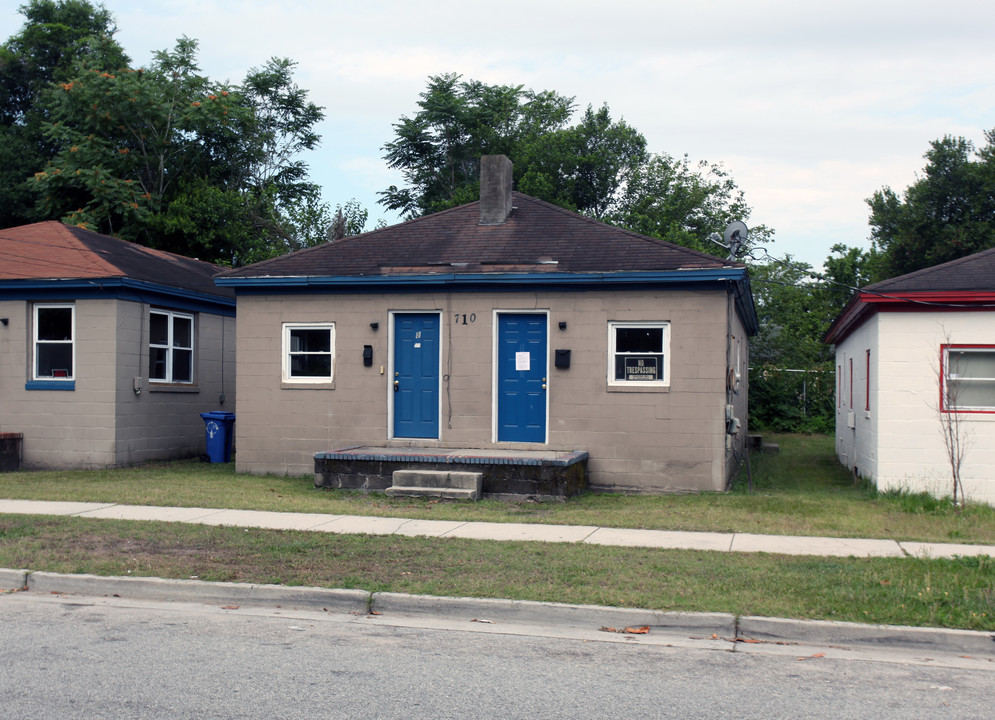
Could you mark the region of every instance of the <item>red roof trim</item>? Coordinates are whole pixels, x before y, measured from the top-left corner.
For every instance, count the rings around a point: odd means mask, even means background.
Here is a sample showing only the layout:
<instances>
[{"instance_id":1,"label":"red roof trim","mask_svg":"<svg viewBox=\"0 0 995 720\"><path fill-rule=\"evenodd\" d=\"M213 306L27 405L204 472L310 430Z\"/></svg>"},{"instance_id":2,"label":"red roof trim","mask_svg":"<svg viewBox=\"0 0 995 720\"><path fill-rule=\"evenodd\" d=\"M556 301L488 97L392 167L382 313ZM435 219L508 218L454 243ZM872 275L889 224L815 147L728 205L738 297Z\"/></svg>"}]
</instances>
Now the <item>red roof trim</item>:
<instances>
[{"instance_id":1,"label":"red roof trim","mask_svg":"<svg viewBox=\"0 0 995 720\"><path fill-rule=\"evenodd\" d=\"M919 303L995 303L995 291L928 291L893 293L877 293L860 291L859 296L860 301L869 303L892 304L898 303L909 304L914 307Z\"/></svg>"},{"instance_id":2,"label":"red roof trim","mask_svg":"<svg viewBox=\"0 0 995 720\"><path fill-rule=\"evenodd\" d=\"M995 311L995 291L927 291L896 293L879 293L859 291L832 324L822 341L832 344L840 342L876 312L933 312L950 310L971 311L988 309L983 305L991 304ZM963 305L963 307L950 307L950 305Z\"/></svg>"}]
</instances>

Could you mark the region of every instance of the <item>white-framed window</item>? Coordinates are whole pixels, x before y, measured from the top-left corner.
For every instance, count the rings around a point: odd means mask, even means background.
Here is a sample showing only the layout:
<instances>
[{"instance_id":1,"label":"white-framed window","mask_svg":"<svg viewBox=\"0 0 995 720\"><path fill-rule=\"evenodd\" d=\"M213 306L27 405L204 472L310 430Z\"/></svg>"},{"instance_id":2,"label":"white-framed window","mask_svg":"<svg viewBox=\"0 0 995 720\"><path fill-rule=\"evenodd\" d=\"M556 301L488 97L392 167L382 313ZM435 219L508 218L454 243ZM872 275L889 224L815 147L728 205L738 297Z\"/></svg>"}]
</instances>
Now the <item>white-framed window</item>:
<instances>
[{"instance_id":1,"label":"white-framed window","mask_svg":"<svg viewBox=\"0 0 995 720\"><path fill-rule=\"evenodd\" d=\"M33 336L34 358L32 376L34 380L57 380L66 381L75 380L75 306L71 304L46 304L34 305L33 322Z\"/></svg>"},{"instance_id":2,"label":"white-framed window","mask_svg":"<svg viewBox=\"0 0 995 720\"><path fill-rule=\"evenodd\" d=\"M941 355L943 388L941 394L944 412L980 412L995 413L995 345L943 345Z\"/></svg>"},{"instance_id":3,"label":"white-framed window","mask_svg":"<svg viewBox=\"0 0 995 720\"><path fill-rule=\"evenodd\" d=\"M193 384L194 352L194 315L171 311L154 309L150 311L149 328L149 378L150 382Z\"/></svg>"},{"instance_id":4,"label":"white-framed window","mask_svg":"<svg viewBox=\"0 0 995 720\"><path fill-rule=\"evenodd\" d=\"M610 385L641 386L670 386L669 360L670 322L609 322L609 340L608 381Z\"/></svg>"},{"instance_id":5,"label":"white-framed window","mask_svg":"<svg viewBox=\"0 0 995 720\"><path fill-rule=\"evenodd\" d=\"M316 323L312 324L294 323L285 323L283 327L283 381L295 383L329 383L333 381L334 363L335 333L334 323Z\"/></svg>"}]
</instances>

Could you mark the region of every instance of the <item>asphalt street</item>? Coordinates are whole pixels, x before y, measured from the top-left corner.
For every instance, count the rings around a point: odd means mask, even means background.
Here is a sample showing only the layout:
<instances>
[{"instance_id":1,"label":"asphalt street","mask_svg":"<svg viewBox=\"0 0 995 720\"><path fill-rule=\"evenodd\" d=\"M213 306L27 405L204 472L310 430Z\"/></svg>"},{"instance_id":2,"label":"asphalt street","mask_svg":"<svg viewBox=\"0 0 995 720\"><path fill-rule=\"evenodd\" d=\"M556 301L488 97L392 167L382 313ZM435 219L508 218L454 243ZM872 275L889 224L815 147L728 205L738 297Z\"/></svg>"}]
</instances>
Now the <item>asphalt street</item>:
<instances>
[{"instance_id":1,"label":"asphalt street","mask_svg":"<svg viewBox=\"0 0 995 720\"><path fill-rule=\"evenodd\" d=\"M854 650L789 643L740 644L681 631L670 634L655 627L646 635L607 632L598 628L514 624L486 619L451 620L439 615L373 615L268 606L243 606L11 591L0 596L0 715L13 718L282 718L404 718L408 720L451 718L720 718L961 719L990 718L995 662L949 657L947 663L890 648Z\"/></svg>"}]
</instances>

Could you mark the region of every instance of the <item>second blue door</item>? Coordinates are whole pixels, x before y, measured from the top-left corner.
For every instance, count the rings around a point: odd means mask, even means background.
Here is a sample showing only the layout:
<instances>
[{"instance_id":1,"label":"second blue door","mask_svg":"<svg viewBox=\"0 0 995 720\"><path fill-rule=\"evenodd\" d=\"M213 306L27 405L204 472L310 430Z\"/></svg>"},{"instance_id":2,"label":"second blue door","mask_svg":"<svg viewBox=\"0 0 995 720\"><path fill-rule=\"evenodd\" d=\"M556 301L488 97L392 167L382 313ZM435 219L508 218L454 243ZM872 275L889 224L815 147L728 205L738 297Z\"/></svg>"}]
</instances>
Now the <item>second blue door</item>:
<instances>
[{"instance_id":1,"label":"second blue door","mask_svg":"<svg viewBox=\"0 0 995 720\"><path fill-rule=\"evenodd\" d=\"M501 313L498 317L497 424L499 441L526 442L546 442L547 365L547 320L545 314Z\"/></svg>"},{"instance_id":2,"label":"second blue door","mask_svg":"<svg viewBox=\"0 0 995 720\"><path fill-rule=\"evenodd\" d=\"M393 436L401 438L439 438L439 315L432 313L399 313L394 315L394 371L392 396L394 405Z\"/></svg>"}]
</instances>

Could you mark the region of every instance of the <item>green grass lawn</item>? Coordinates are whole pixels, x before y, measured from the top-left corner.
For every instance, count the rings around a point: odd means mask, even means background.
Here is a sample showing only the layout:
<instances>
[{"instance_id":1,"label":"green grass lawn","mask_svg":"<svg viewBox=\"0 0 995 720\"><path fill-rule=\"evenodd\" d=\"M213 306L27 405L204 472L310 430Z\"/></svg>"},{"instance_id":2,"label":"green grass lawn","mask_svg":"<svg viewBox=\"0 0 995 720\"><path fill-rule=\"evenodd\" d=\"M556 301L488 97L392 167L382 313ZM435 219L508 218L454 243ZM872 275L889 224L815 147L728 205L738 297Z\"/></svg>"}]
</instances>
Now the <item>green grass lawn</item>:
<instances>
[{"instance_id":1,"label":"green grass lawn","mask_svg":"<svg viewBox=\"0 0 995 720\"><path fill-rule=\"evenodd\" d=\"M924 560L913 558L828 558L609 547L569 544L347 535L57 517L0 515L0 567L24 567L55 572L142 576L360 589L434 595L520 599L695 612L708 612L995 630L995 559Z\"/></svg>"},{"instance_id":2,"label":"green grass lawn","mask_svg":"<svg viewBox=\"0 0 995 720\"><path fill-rule=\"evenodd\" d=\"M170 505L497 522L532 522L654 529L882 538L923 541L995 544L995 508L974 504L959 511L949 503L923 496L879 495L862 484L855 485L850 475L835 461L831 436L782 435L765 438L780 443L779 455L752 455L753 493L749 492L745 470L728 493L706 493L657 496L628 496L590 493L564 502L523 502L488 500L474 503L386 498L385 494L316 490L311 478L236 475L233 465L214 465L191 462L162 463L105 471L0 473L0 497L48 500L72 500L151 505Z\"/></svg>"},{"instance_id":3,"label":"green grass lawn","mask_svg":"<svg viewBox=\"0 0 995 720\"><path fill-rule=\"evenodd\" d=\"M428 594L521 599L687 611L701 611L995 630L995 560L988 558L923 559L915 558L829 558L427 538L358 536L41 516L0 515L0 566L59 572L151 576L348 588ZM753 455L753 492L744 473L729 492L655 496L589 494L563 502L440 502L388 498L380 494L315 490L311 478L239 476L232 466L181 462L93 472L28 472L0 474L0 497L251 509L506 522L537 522L643 528L887 538L995 544L995 509L973 504L959 511L948 502L921 496L877 493L854 480L834 462L832 437L789 435L764 438L780 444L779 455Z\"/></svg>"}]
</instances>

